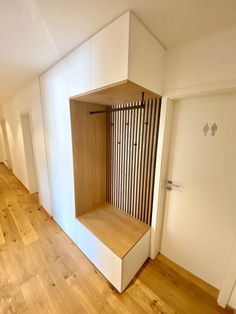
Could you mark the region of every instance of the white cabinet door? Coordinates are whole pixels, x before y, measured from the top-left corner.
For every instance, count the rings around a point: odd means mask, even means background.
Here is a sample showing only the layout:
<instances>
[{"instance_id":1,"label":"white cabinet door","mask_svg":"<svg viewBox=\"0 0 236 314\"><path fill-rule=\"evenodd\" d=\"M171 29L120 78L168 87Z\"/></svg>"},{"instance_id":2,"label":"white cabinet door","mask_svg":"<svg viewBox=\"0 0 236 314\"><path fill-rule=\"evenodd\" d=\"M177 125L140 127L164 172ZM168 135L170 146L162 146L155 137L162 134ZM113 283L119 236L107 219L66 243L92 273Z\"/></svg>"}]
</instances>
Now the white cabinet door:
<instances>
[{"instance_id":1,"label":"white cabinet door","mask_svg":"<svg viewBox=\"0 0 236 314\"><path fill-rule=\"evenodd\" d=\"M99 88L108 85L127 79L128 75L128 60L129 38L129 12L119 18L96 34L91 38L91 67L92 89Z\"/></svg>"},{"instance_id":2,"label":"white cabinet door","mask_svg":"<svg viewBox=\"0 0 236 314\"><path fill-rule=\"evenodd\" d=\"M68 90L68 86L65 63L66 62L62 61L41 77L42 100L45 126L45 131L47 146L47 150L49 169L49 177L52 206L52 213L55 220L73 241L74 239L75 207L74 198L73 175L72 147L71 140L70 113Z\"/></svg>"},{"instance_id":3,"label":"white cabinet door","mask_svg":"<svg viewBox=\"0 0 236 314\"><path fill-rule=\"evenodd\" d=\"M89 91L91 88L91 57L90 40L88 40L74 51L70 54L68 56L65 61L66 61L67 69L68 80L69 94L70 97Z\"/></svg>"},{"instance_id":4,"label":"white cabinet door","mask_svg":"<svg viewBox=\"0 0 236 314\"><path fill-rule=\"evenodd\" d=\"M160 95L162 95L163 87L163 81L165 66L165 61L166 51L160 44L157 40L137 18L131 13L130 24L130 33L129 66L129 79L134 82L150 90L155 92Z\"/></svg>"}]
</instances>

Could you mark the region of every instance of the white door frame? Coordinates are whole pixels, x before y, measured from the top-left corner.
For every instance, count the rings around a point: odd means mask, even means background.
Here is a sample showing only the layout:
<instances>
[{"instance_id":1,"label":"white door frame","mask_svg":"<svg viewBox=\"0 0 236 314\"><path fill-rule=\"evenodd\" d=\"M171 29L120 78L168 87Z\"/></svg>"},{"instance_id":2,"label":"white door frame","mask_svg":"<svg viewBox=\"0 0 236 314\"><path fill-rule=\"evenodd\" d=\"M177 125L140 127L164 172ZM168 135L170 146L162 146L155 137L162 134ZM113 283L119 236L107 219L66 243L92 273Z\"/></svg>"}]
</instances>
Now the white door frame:
<instances>
[{"instance_id":1,"label":"white door frame","mask_svg":"<svg viewBox=\"0 0 236 314\"><path fill-rule=\"evenodd\" d=\"M35 167L35 173L36 177L37 189L39 188L38 176L37 169L36 160L35 156L36 156L35 148L34 135L32 119L31 109L25 109L27 110L20 111L20 123L22 128L22 123L21 119L22 115L27 115L29 116L30 126L32 142L33 151L33 155ZM26 162L26 157L25 159L25 167L26 165L27 179L28 177L28 170ZM25 153L25 147L24 149L24 155ZM23 134L22 132L22 136L24 136Z\"/></svg>"},{"instance_id":2,"label":"white door frame","mask_svg":"<svg viewBox=\"0 0 236 314\"><path fill-rule=\"evenodd\" d=\"M6 123L6 119L4 117L0 119L1 125L1 130L3 146L4 146L3 152L5 161L4 162L9 169L12 170L12 157L10 149L9 139L7 131Z\"/></svg>"},{"instance_id":3,"label":"white door frame","mask_svg":"<svg viewBox=\"0 0 236 314\"><path fill-rule=\"evenodd\" d=\"M227 85L224 81L223 83L217 83L210 86L200 86L166 93L162 98L162 102L160 122L159 128L158 143L156 162L155 182L154 189L153 209L151 231L150 256L153 260L160 251L165 203L166 183L167 165L169 153L173 107L174 101L178 99L188 98L204 96L228 94L236 92L236 82ZM236 263L236 238L235 241L235 248L227 267L221 288L219 292L219 296L217 301L223 308L227 305L234 287L236 276L236 271L235 267Z\"/></svg>"}]
</instances>

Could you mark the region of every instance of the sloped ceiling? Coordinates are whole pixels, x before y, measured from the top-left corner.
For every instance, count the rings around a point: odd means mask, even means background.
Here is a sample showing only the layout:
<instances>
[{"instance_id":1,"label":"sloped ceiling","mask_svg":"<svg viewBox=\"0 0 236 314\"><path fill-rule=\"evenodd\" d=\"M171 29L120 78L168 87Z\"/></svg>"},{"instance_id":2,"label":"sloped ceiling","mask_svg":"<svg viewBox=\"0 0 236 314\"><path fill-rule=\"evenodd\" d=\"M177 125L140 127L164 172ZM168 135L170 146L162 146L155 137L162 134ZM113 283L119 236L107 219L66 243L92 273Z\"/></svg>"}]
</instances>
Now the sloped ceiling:
<instances>
[{"instance_id":1,"label":"sloped ceiling","mask_svg":"<svg viewBox=\"0 0 236 314\"><path fill-rule=\"evenodd\" d=\"M230 0L0 0L0 104L3 103L25 85L28 81L42 72L59 59L107 24L130 8L159 40L167 48L221 29L236 23L236 0Z\"/></svg>"}]
</instances>

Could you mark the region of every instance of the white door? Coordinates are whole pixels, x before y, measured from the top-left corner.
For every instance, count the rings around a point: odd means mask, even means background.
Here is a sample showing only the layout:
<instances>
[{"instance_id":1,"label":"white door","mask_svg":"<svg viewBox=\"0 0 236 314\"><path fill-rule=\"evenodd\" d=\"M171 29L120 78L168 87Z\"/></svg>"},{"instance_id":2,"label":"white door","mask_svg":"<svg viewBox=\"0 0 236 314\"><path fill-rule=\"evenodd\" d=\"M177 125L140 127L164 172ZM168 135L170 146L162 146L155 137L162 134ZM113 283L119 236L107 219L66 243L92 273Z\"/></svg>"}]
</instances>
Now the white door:
<instances>
[{"instance_id":1,"label":"white door","mask_svg":"<svg viewBox=\"0 0 236 314\"><path fill-rule=\"evenodd\" d=\"M5 155L5 162L8 168L11 169L12 169L12 166L10 152L8 138L6 129L6 125L5 120L1 120L1 125L3 138Z\"/></svg>"},{"instance_id":2,"label":"white door","mask_svg":"<svg viewBox=\"0 0 236 314\"><path fill-rule=\"evenodd\" d=\"M28 185L30 193L34 193L38 191L36 171L34 153L33 146L32 133L30 117L29 113L25 113L20 115L22 131L24 147L25 156L27 173L28 183Z\"/></svg>"},{"instance_id":3,"label":"white door","mask_svg":"<svg viewBox=\"0 0 236 314\"><path fill-rule=\"evenodd\" d=\"M172 191L166 190L166 200L163 231L162 238L161 253L173 261L214 286L220 288L234 242L236 229L236 95L221 95L216 96L179 100L173 104L174 109L167 175L167 180L171 181L179 187L172 185Z\"/></svg>"}]
</instances>

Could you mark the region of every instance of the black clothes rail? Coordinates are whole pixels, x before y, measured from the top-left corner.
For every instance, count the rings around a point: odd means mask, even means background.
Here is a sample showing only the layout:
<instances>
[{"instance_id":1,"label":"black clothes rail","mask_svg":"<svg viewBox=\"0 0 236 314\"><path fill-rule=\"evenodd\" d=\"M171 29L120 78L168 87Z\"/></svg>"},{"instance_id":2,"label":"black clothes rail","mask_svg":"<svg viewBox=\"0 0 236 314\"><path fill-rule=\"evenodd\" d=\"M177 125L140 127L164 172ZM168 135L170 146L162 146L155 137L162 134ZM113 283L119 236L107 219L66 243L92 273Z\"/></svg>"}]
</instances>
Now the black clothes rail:
<instances>
[{"instance_id":1,"label":"black clothes rail","mask_svg":"<svg viewBox=\"0 0 236 314\"><path fill-rule=\"evenodd\" d=\"M98 111L91 111L90 114L94 114L107 113L120 111L131 110L138 109L142 109L146 106L142 105L135 105L137 106L133 106L120 108L107 109Z\"/></svg>"},{"instance_id":2,"label":"black clothes rail","mask_svg":"<svg viewBox=\"0 0 236 314\"><path fill-rule=\"evenodd\" d=\"M144 92L142 92L142 97L141 104L139 105L132 106L128 107L118 108L114 108L102 110L96 111L91 111L90 114L94 114L107 113L121 111L131 110L138 109L144 109L145 106L144 101Z\"/></svg>"}]
</instances>

